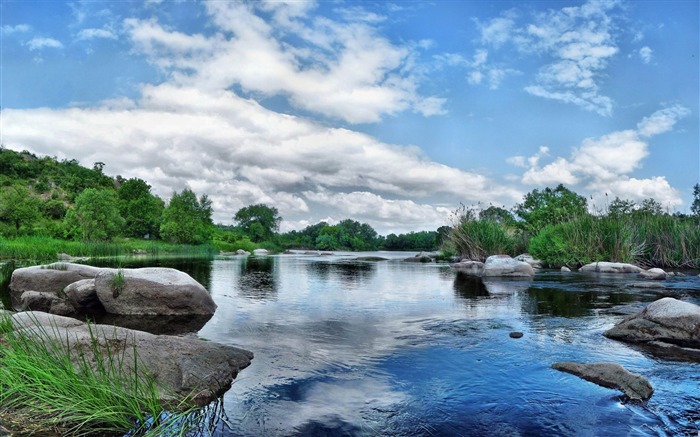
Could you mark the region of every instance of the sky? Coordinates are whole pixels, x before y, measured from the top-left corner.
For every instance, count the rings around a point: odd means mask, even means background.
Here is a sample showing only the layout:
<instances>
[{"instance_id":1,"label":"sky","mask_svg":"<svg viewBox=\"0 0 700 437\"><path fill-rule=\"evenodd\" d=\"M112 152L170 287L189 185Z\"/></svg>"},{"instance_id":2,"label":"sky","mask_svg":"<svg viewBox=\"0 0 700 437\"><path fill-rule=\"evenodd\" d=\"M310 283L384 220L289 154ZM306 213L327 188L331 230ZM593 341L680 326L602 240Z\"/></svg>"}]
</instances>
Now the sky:
<instances>
[{"instance_id":1,"label":"sky","mask_svg":"<svg viewBox=\"0 0 700 437\"><path fill-rule=\"evenodd\" d=\"M187 187L213 200L214 222L230 224L237 209L260 202L279 209L284 232L324 220L332 224L348 217L371 225L381 234L428 230L450 224L451 213L460 205L513 207L530 191L562 184L587 198L591 209L602 210L616 197L638 201L652 197L670 211L689 212L693 185L700 181L699 69L700 5L698 1L383 1L68 1L0 0L0 142L6 148L79 161L86 167L103 161L105 174L145 179L164 200Z\"/></svg>"}]
</instances>

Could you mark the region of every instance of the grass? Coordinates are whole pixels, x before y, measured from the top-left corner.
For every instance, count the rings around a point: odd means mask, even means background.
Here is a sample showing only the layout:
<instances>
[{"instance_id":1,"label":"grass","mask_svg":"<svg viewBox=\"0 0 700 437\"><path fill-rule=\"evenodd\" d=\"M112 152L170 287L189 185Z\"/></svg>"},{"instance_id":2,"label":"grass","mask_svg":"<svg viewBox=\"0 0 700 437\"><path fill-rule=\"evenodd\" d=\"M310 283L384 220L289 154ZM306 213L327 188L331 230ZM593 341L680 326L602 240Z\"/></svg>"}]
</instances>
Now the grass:
<instances>
[{"instance_id":1,"label":"grass","mask_svg":"<svg viewBox=\"0 0 700 437\"><path fill-rule=\"evenodd\" d=\"M117 433L121 435L130 430L129 436L158 436L185 435L195 427L200 426L206 415L206 409L190 409L175 413L167 413L160 401L159 388L154 378L140 367L135 351L133 362L124 362L125 355L119 351L118 340L109 338L99 339L90 324L90 344L78 353L70 351L56 328L41 327L37 322L32 328L36 335L29 336L13 330L8 314L3 314L0 320L0 412L6 424L23 427L20 431L34 434L53 433L81 436L102 433Z\"/></svg>"},{"instance_id":2,"label":"grass","mask_svg":"<svg viewBox=\"0 0 700 437\"><path fill-rule=\"evenodd\" d=\"M123 271L120 267L115 274L110 278L109 284L114 298L117 298L123 289L124 287L124 275Z\"/></svg>"},{"instance_id":3,"label":"grass","mask_svg":"<svg viewBox=\"0 0 700 437\"><path fill-rule=\"evenodd\" d=\"M525 247L521 237L517 231L502 224L487 220L476 220L466 215L461 217L452 229L448 237L451 248L463 258L478 261L484 261L489 255L500 254L516 255L523 252Z\"/></svg>"},{"instance_id":4,"label":"grass","mask_svg":"<svg viewBox=\"0 0 700 437\"><path fill-rule=\"evenodd\" d=\"M24 236L10 239L0 237L0 259L27 260L43 261L56 259L59 253L65 253L75 257L121 257L133 255L136 251L144 251L151 257L175 256L189 258L196 258L211 257L219 251L212 245L205 245L193 246L172 244L160 241L124 239L111 242L86 242L62 240L49 237L31 236Z\"/></svg>"}]
</instances>

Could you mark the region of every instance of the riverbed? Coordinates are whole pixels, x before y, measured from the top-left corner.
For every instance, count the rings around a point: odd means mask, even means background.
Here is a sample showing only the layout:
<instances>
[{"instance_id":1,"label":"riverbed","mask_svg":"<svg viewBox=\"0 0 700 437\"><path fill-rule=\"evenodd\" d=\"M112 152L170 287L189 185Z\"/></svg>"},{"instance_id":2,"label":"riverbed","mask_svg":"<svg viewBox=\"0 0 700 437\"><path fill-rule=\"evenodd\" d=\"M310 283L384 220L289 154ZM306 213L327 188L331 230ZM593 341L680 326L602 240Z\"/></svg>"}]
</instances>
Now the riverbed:
<instances>
[{"instance_id":1,"label":"riverbed","mask_svg":"<svg viewBox=\"0 0 700 437\"><path fill-rule=\"evenodd\" d=\"M700 428L700 364L659 359L631 345L605 338L602 334L624 316L665 295L700 304L700 278L693 276L667 279L665 291L629 288L635 275L610 275L540 271L532 281L482 281L457 274L444 264L402 262L416 253L381 252L372 254L290 255L221 258L209 261L165 262L161 264L187 271L209 290L218 306L215 315L198 332L199 337L252 350L256 354L251 366L241 372L223 399L224 412L212 434L219 436L540 436L698 435ZM648 402L626 402L619 393L549 368L554 361L613 361L647 377L656 391ZM373 262L354 260L363 255L382 256L389 260ZM510 338L512 331L523 332L523 338Z\"/></svg>"}]
</instances>

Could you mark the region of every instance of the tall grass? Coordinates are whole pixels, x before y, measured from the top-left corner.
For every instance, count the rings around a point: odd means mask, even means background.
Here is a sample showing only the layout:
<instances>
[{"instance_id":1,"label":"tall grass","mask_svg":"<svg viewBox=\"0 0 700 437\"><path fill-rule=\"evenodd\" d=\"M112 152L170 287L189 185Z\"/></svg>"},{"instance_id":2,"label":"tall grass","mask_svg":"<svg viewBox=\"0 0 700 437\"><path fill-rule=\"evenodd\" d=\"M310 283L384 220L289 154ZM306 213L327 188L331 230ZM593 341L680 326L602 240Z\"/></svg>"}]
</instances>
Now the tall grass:
<instances>
[{"instance_id":1,"label":"tall grass","mask_svg":"<svg viewBox=\"0 0 700 437\"><path fill-rule=\"evenodd\" d=\"M18 431L39 434L58 430L60 434L79 436L103 433L124 433L131 430L131 435L157 436L184 435L202 418L198 410L188 410L174 414L167 414L160 402L159 388L154 378L143 369L139 368L136 353L133 362L126 363L124 354L118 350L117 339L101 338L90 328L90 346L79 352L71 352L56 328L47 328L35 323L31 328L34 335L23 335L21 331L12 331L8 314L2 314L0 325L0 411L9 412L24 429Z\"/></svg>"},{"instance_id":2,"label":"tall grass","mask_svg":"<svg viewBox=\"0 0 700 437\"><path fill-rule=\"evenodd\" d=\"M217 253L217 249L210 245L195 246L170 244L160 241L132 240L127 239L111 242L85 242L62 240L49 237L31 236L25 236L11 239L0 237L0 259L29 260L55 260L58 253L65 253L75 257L120 257L132 255L136 252L145 252L152 257L174 256L198 258L203 257L210 257Z\"/></svg>"},{"instance_id":3,"label":"tall grass","mask_svg":"<svg viewBox=\"0 0 700 437\"><path fill-rule=\"evenodd\" d=\"M448 238L450 249L455 251L463 258L479 261L484 261L489 255L501 254L516 255L525 251L525 242L523 234L514 228L492 220L476 218L476 212L463 207L458 211Z\"/></svg>"},{"instance_id":4,"label":"tall grass","mask_svg":"<svg viewBox=\"0 0 700 437\"><path fill-rule=\"evenodd\" d=\"M700 224L690 219L684 219L662 214L626 214L601 216L585 215L570 221L545 227L541 232L530 240L528 250L532 255L550 266L578 266L595 261L610 261L632 263L645 267L690 268L700 268Z\"/></svg>"}]
</instances>

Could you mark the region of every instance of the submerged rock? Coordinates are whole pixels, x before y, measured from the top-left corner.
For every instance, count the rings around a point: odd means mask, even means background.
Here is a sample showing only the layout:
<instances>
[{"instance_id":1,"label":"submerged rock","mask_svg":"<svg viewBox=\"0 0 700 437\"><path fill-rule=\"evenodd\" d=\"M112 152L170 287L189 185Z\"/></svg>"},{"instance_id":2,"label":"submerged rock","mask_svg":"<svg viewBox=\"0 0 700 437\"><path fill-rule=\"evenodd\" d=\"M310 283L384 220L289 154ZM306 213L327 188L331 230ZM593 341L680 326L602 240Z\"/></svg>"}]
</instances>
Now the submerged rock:
<instances>
[{"instance_id":1,"label":"submerged rock","mask_svg":"<svg viewBox=\"0 0 700 437\"><path fill-rule=\"evenodd\" d=\"M389 259L387 258L376 256L364 256L362 257L358 257L353 260L357 261L376 262L382 261L386 261Z\"/></svg>"},{"instance_id":2,"label":"submerged rock","mask_svg":"<svg viewBox=\"0 0 700 437\"><path fill-rule=\"evenodd\" d=\"M530 277L534 276L534 270L532 266L526 262L516 260L507 255L494 255L487 258L483 266L482 277Z\"/></svg>"},{"instance_id":3,"label":"submerged rock","mask_svg":"<svg viewBox=\"0 0 700 437\"><path fill-rule=\"evenodd\" d=\"M643 271L643 269L637 266L631 264L614 262L596 262L587 264L582 267L578 270L584 272L607 273L639 273Z\"/></svg>"},{"instance_id":4,"label":"submerged rock","mask_svg":"<svg viewBox=\"0 0 700 437\"><path fill-rule=\"evenodd\" d=\"M630 372L620 365L615 363L601 362L595 363L557 362L552 365L552 368L561 371L575 375L581 378L607 388L617 389L622 391L627 397L633 400L647 400L652 396L654 391L648 380L641 375Z\"/></svg>"},{"instance_id":5,"label":"submerged rock","mask_svg":"<svg viewBox=\"0 0 700 437\"><path fill-rule=\"evenodd\" d=\"M606 337L623 341L645 345L668 352L673 352L697 361L700 354L700 306L668 297L665 297L649 304L645 309L626 318L604 333Z\"/></svg>"},{"instance_id":6,"label":"submerged rock","mask_svg":"<svg viewBox=\"0 0 700 437\"><path fill-rule=\"evenodd\" d=\"M190 337L159 335L107 325L88 325L75 319L38 312L23 312L12 315L15 330L22 335L40 338L49 337L67 345L75 364L83 354L97 366L97 358L108 359L106 356L96 357L92 355L94 342L102 352L109 346L112 356L118 356L125 372L134 372L134 362L138 363L138 372L145 370L156 379L162 402L173 405L185 400L186 405L206 405L227 390L238 373L250 364L253 354L246 350Z\"/></svg>"}]
</instances>

